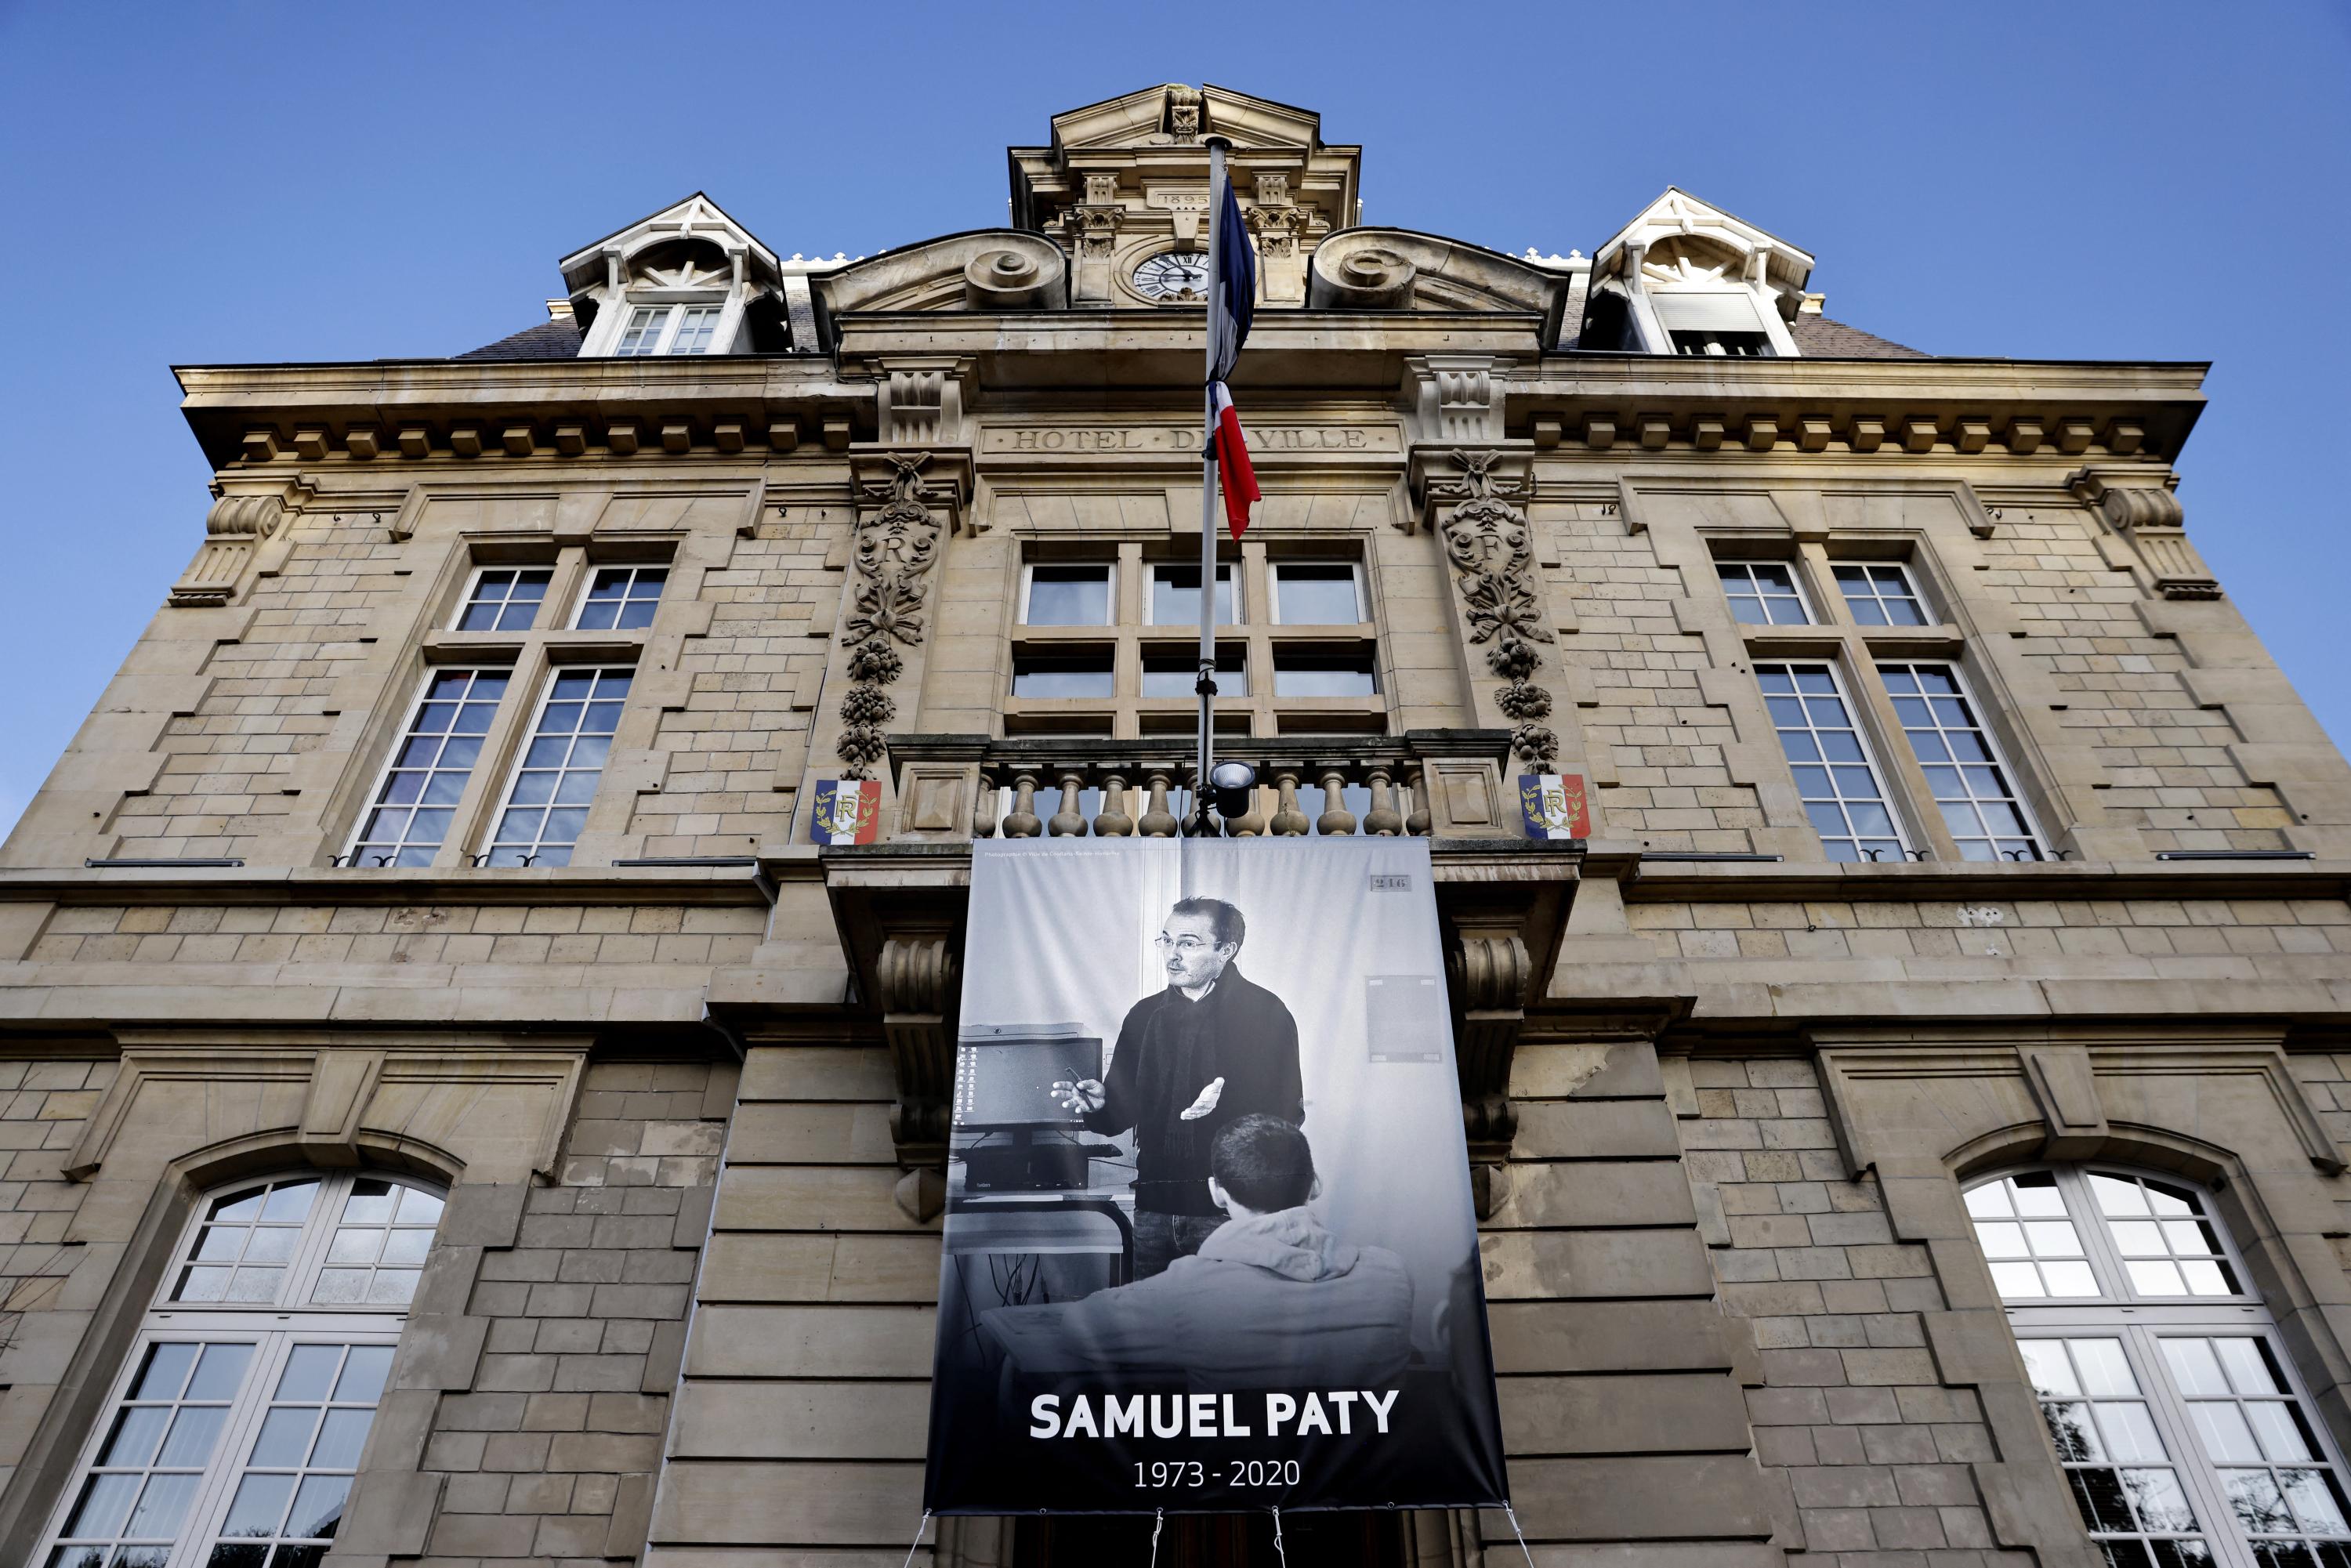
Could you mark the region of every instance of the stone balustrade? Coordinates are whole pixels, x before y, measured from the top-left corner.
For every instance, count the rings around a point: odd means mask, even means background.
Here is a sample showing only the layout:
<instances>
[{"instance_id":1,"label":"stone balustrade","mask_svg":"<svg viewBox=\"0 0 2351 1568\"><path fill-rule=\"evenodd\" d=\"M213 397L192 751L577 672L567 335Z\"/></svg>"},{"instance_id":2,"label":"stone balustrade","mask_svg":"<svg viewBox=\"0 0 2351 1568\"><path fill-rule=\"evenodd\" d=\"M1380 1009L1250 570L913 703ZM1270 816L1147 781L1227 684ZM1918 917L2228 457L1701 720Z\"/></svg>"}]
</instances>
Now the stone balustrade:
<instances>
[{"instance_id":1,"label":"stone balustrade","mask_svg":"<svg viewBox=\"0 0 2351 1568\"><path fill-rule=\"evenodd\" d=\"M1196 762L1188 736L1134 739L897 736L889 744L898 798L891 838L1176 837L1191 810ZM1223 824L1228 836L1414 836L1516 834L1500 810L1507 731L1418 732L1400 737L1335 736L1224 738L1216 759L1248 762L1258 773L1249 811ZM951 802L967 808L964 821L944 821Z\"/></svg>"}]
</instances>

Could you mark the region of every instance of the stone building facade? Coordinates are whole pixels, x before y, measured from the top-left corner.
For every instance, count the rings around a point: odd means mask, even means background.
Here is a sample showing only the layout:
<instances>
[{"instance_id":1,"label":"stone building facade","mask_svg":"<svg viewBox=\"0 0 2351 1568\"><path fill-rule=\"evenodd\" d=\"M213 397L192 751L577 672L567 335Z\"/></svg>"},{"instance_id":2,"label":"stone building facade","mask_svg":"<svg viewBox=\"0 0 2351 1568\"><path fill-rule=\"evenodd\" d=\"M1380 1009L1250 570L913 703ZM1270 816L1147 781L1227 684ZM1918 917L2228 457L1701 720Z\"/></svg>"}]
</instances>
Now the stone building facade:
<instances>
[{"instance_id":1,"label":"stone building facade","mask_svg":"<svg viewBox=\"0 0 2351 1568\"><path fill-rule=\"evenodd\" d=\"M1153 88L1055 117L1047 144L1010 150L1011 224L856 259L783 257L699 194L571 255L548 322L452 360L182 369L187 418L216 476L195 555L0 854L0 1563L139 1568L643 1563L648 1568L875 1568L902 1562L919 1524L947 1091L971 838L1168 832L1187 783L1201 308L1186 284L1205 228L1207 136L1226 136L1263 270L1258 325L1236 380L1267 498L1230 563L1222 747L1259 769L1249 832L1426 834L1435 853L1518 1521L1543 1568L2346 1563L2351 1199L2351 775L2199 558L2173 490L2204 367L1935 358L1829 319L1801 248L1674 190L1586 256L1517 256L1362 219L1358 148L1324 142L1315 115L1219 89ZM1520 1560L1504 1518L1431 1515L1293 1522L1293 1562L1462 1564ZM1146 1524L935 1523L914 1560L1004 1565L1144 1561ZM1588 839L1524 838L1513 779L1554 771L1589 782ZM879 780L879 842L812 843L816 782ZM1168 1562L1272 1562L1261 1521L1171 1523Z\"/></svg>"}]
</instances>

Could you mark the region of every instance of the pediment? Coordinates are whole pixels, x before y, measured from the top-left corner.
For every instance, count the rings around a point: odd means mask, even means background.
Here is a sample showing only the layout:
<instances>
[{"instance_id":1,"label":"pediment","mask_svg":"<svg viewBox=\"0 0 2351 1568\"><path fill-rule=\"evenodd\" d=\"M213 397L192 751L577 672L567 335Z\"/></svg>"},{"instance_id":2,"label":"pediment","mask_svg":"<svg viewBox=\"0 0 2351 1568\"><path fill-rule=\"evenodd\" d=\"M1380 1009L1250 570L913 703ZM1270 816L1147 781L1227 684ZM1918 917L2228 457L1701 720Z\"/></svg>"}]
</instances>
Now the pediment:
<instances>
[{"instance_id":1,"label":"pediment","mask_svg":"<svg viewBox=\"0 0 2351 1568\"><path fill-rule=\"evenodd\" d=\"M1313 308L1413 309L1531 313L1543 317L1547 342L1555 331L1572 281L1571 275L1458 240L1398 228L1362 227L1333 234L1316 248L1311 260L1308 303Z\"/></svg>"},{"instance_id":2,"label":"pediment","mask_svg":"<svg viewBox=\"0 0 2351 1568\"><path fill-rule=\"evenodd\" d=\"M946 235L867 258L811 280L817 301L828 317L852 311L946 311L1064 308L1068 302L1067 260L1061 249L1039 235L1011 229L989 229Z\"/></svg>"},{"instance_id":3,"label":"pediment","mask_svg":"<svg viewBox=\"0 0 2351 1568\"><path fill-rule=\"evenodd\" d=\"M1812 254L1677 187L1669 187L1594 254L1594 277L1613 276L1622 271L1628 247L1641 248L1649 282L1705 282L1709 276L1732 283L1742 281L1759 252L1763 256L1765 280L1791 290L1802 290L1815 262Z\"/></svg>"},{"instance_id":4,"label":"pediment","mask_svg":"<svg viewBox=\"0 0 2351 1568\"><path fill-rule=\"evenodd\" d=\"M771 278L778 267L776 255L704 193L698 192L567 256L560 265L568 287L575 294L607 280L608 266L615 256L624 266L632 258L655 246L670 246L673 253L690 253L705 246L723 256L743 256L751 272ZM700 246L677 242L703 242Z\"/></svg>"},{"instance_id":5,"label":"pediment","mask_svg":"<svg viewBox=\"0 0 2351 1568\"><path fill-rule=\"evenodd\" d=\"M1199 137L1180 138L1171 131L1170 95L1196 99L1203 108L1204 133L1224 135L1239 147L1310 151L1321 148L1319 114L1212 85L1195 89L1182 84L1159 84L1059 114L1051 119L1052 152L1062 154L1166 145Z\"/></svg>"}]
</instances>

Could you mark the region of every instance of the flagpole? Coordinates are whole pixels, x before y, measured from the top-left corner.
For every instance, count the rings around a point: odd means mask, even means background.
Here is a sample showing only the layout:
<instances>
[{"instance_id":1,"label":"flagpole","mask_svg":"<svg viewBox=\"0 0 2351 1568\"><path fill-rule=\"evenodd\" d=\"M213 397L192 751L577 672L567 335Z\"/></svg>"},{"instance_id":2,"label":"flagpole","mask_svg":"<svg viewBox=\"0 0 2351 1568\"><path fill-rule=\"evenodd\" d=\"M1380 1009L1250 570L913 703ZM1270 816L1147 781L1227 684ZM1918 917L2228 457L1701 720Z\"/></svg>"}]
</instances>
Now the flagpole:
<instances>
[{"instance_id":1,"label":"flagpole","mask_svg":"<svg viewBox=\"0 0 2351 1568\"><path fill-rule=\"evenodd\" d=\"M1201 551L1199 665L1196 687L1199 699L1197 761L1194 805L1195 833L1205 835L1209 831L1208 800L1213 754L1213 700L1216 694L1216 596L1217 469L1215 453L1216 416L1212 386L1216 376L1216 325L1220 300L1219 224L1226 180L1227 139L1212 135L1206 141L1210 158L1210 172L1204 390L1202 544Z\"/></svg>"}]
</instances>

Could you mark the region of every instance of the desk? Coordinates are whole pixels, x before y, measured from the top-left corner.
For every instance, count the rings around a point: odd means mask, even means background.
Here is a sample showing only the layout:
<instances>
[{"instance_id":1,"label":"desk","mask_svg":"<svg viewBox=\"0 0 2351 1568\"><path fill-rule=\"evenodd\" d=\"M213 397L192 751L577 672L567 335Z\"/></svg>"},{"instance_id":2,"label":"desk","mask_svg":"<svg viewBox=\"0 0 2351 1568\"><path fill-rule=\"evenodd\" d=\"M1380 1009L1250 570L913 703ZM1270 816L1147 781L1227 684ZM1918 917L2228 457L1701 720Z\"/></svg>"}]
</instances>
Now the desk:
<instances>
[{"instance_id":1,"label":"desk","mask_svg":"<svg viewBox=\"0 0 2351 1568\"><path fill-rule=\"evenodd\" d=\"M1133 1277L1133 1226L1115 1192L1086 1191L951 1195L948 1205L950 1221L945 1230L945 1250L951 1257L983 1254L1051 1255L1107 1255L1113 1260L1109 1285L1123 1284Z\"/></svg>"}]
</instances>

